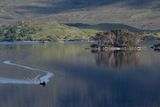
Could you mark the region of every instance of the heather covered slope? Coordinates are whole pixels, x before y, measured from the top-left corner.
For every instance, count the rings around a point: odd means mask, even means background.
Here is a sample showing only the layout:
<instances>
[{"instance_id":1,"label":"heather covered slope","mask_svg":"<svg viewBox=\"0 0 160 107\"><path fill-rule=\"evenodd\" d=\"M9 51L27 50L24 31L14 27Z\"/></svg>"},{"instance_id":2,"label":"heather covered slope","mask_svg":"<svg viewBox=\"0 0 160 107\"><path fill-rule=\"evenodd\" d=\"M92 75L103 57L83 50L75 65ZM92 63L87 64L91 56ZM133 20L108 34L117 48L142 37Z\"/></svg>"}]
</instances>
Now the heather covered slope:
<instances>
[{"instance_id":1,"label":"heather covered slope","mask_svg":"<svg viewBox=\"0 0 160 107\"><path fill-rule=\"evenodd\" d=\"M52 20L56 21L60 23L73 23L94 24L100 24L105 23L120 24L127 25L135 27L139 29L146 29L155 30L160 28L160 1L158 0L11 0L0 0L0 22L2 23L6 23L18 20L38 20L45 21Z\"/></svg>"}]
</instances>

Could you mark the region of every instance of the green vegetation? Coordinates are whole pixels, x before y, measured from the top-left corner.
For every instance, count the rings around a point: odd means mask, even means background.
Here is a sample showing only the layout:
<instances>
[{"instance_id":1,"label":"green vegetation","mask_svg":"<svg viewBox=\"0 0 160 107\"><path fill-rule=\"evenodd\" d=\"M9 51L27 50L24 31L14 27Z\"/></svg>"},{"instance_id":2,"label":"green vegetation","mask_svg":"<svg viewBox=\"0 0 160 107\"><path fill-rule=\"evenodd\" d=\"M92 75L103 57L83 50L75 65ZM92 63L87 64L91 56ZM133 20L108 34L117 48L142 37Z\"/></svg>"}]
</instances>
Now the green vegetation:
<instances>
[{"instance_id":1,"label":"green vegetation","mask_svg":"<svg viewBox=\"0 0 160 107\"><path fill-rule=\"evenodd\" d=\"M160 32L156 32L158 33L148 33L144 34L144 39L159 39L160 41Z\"/></svg>"},{"instance_id":2,"label":"green vegetation","mask_svg":"<svg viewBox=\"0 0 160 107\"><path fill-rule=\"evenodd\" d=\"M39 39L46 40L44 39L49 40L59 41L68 40L87 40L91 37L89 36L93 36L95 35L97 31L96 30L86 29L79 29L74 27L70 27L66 25L55 23L57 22L50 22L40 23L34 22L36 23L32 23L32 26L34 26L42 28L41 31L38 32L34 35L33 36L34 39L39 40Z\"/></svg>"},{"instance_id":3,"label":"green vegetation","mask_svg":"<svg viewBox=\"0 0 160 107\"><path fill-rule=\"evenodd\" d=\"M97 31L96 30L86 29L79 29L74 27L70 27L66 25L55 23L57 22L17 22L17 23L10 25L4 25L0 26L0 40L3 41L20 41L24 40L37 41L56 41L73 40L88 40L90 37L95 35Z\"/></svg>"},{"instance_id":4,"label":"green vegetation","mask_svg":"<svg viewBox=\"0 0 160 107\"><path fill-rule=\"evenodd\" d=\"M137 42L135 39L138 39L135 37L139 37L136 35L140 35L137 33L133 33L129 32L126 30L113 30L105 32L106 31L98 33L98 31L97 30L89 29L80 29L75 27L71 27L66 25L57 23L52 21L47 22L34 21L30 22L18 22L13 24L3 25L0 26L0 41L70 41L89 40L92 38L97 37L101 37L97 35L101 35L103 38L101 39L106 40L107 38L110 42L110 44L119 45L122 43L124 44L121 46L127 46L134 41ZM148 34L144 34L144 39L156 38L160 39L160 33L146 33ZM113 38L119 38L118 43L113 43ZM118 40L116 39L115 39L116 41ZM112 35L113 37L110 36Z\"/></svg>"},{"instance_id":5,"label":"green vegetation","mask_svg":"<svg viewBox=\"0 0 160 107\"><path fill-rule=\"evenodd\" d=\"M39 28L31 27L26 23L24 22L17 22L16 24L10 25L4 25L0 26L0 40L10 41L19 40L30 40L33 38L31 37L34 33L35 35L37 31L41 31L40 30Z\"/></svg>"}]
</instances>

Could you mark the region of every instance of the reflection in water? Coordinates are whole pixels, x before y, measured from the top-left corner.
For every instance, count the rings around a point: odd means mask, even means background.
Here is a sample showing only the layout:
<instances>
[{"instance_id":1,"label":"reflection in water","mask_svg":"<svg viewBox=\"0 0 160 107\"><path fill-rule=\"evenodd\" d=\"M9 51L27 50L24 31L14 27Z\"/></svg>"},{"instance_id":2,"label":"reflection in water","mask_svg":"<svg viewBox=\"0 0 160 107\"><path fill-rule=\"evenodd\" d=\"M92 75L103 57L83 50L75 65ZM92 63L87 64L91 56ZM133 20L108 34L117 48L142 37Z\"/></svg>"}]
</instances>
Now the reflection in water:
<instances>
[{"instance_id":1,"label":"reflection in water","mask_svg":"<svg viewBox=\"0 0 160 107\"><path fill-rule=\"evenodd\" d=\"M96 58L96 63L99 64L106 65L111 67L122 68L128 67L132 65L137 65L139 62L138 56L139 56L137 51L109 51L107 52L97 52L96 55L97 53Z\"/></svg>"},{"instance_id":2,"label":"reflection in water","mask_svg":"<svg viewBox=\"0 0 160 107\"><path fill-rule=\"evenodd\" d=\"M41 77L39 73L36 77L32 78L34 79L25 80L21 80L8 78L0 77L0 84L40 84L42 82L49 82L49 80L53 75L53 73L46 71L30 67L18 64L12 63L10 62L12 61L6 60L8 61L4 61L3 63L8 65L15 66L30 70L34 71L38 71L46 73L46 74L42 76Z\"/></svg>"},{"instance_id":3,"label":"reflection in water","mask_svg":"<svg viewBox=\"0 0 160 107\"><path fill-rule=\"evenodd\" d=\"M55 73L54 81L50 80L47 84L48 86L44 88L34 85L30 85L4 84L0 84L0 101L1 107L160 107L160 67L159 65L160 61L160 57L159 53L149 50L137 52L117 52L103 53L102 57L108 57L106 61L114 59L116 61L106 62L111 68L127 66L129 67L125 70L126 72L113 72L115 71L125 71L123 69L109 69L105 67L97 65L97 61L95 61L95 55L97 59L98 53L94 54L84 48L91 46L88 44L39 44L28 45L18 44L19 45L5 46L1 46L0 53L0 62L1 62L7 59L11 59L17 64L34 65L36 69L40 67ZM38 78L37 73L43 74L45 75L47 73L39 72L34 72L31 70L23 68L16 66L9 66L5 64L0 64L0 73L1 77L9 77L11 76L15 78L31 77ZM136 64L138 66L129 66ZM27 71L22 72L23 69ZM30 73L27 75L28 71Z\"/></svg>"}]
</instances>

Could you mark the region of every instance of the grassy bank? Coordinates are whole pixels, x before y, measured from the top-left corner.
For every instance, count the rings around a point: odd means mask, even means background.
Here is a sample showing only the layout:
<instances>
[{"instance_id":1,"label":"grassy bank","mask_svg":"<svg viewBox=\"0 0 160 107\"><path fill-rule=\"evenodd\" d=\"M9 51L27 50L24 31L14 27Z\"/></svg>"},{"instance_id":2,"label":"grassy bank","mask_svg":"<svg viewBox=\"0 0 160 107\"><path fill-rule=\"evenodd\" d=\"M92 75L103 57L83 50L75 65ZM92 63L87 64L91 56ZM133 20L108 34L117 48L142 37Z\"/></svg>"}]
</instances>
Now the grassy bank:
<instances>
[{"instance_id":1,"label":"grassy bank","mask_svg":"<svg viewBox=\"0 0 160 107\"><path fill-rule=\"evenodd\" d=\"M148 33L144 34L144 39L155 39L160 40L160 32L156 32L158 33Z\"/></svg>"},{"instance_id":2,"label":"grassy bank","mask_svg":"<svg viewBox=\"0 0 160 107\"><path fill-rule=\"evenodd\" d=\"M20 41L24 40L37 41L45 40L50 41L58 41L69 40L67 41L76 40L87 40L92 36L94 36L97 32L96 30L88 29L79 29L75 27L70 27L66 25L61 24L54 22L40 22L37 21L33 22L18 22L14 24L10 25L1 25L0 28L0 40L3 41Z\"/></svg>"}]
</instances>

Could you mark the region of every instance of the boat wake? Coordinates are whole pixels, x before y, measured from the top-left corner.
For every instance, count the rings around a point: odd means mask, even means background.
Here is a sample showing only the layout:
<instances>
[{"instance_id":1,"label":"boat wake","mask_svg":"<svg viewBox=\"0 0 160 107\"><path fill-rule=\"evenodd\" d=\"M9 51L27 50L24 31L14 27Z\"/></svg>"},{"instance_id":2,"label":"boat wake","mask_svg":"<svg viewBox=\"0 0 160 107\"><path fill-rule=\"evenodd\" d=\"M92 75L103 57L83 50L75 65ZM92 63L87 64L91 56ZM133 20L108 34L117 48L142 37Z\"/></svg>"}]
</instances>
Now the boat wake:
<instances>
[{"instance_id":1,"label":"boat wake","mask_svg":"<svg viewBox=\"0 0 160 107\"><path fill-rule=\"evenodd\" d=\"M13 63L9 60L5 60L7 61L3 61L3 63L11 66L15 66L29 70L41 72L42 74L42 72L46 74L44 75L38 74L32 79L14 79L8 78L0 77L0 84L40 84L41 82L45 82L45 83L49 82L51 77L55 75L51 72L35 68L34 68L27 66L14 63Z\"/></svg>"}]
</instances>

